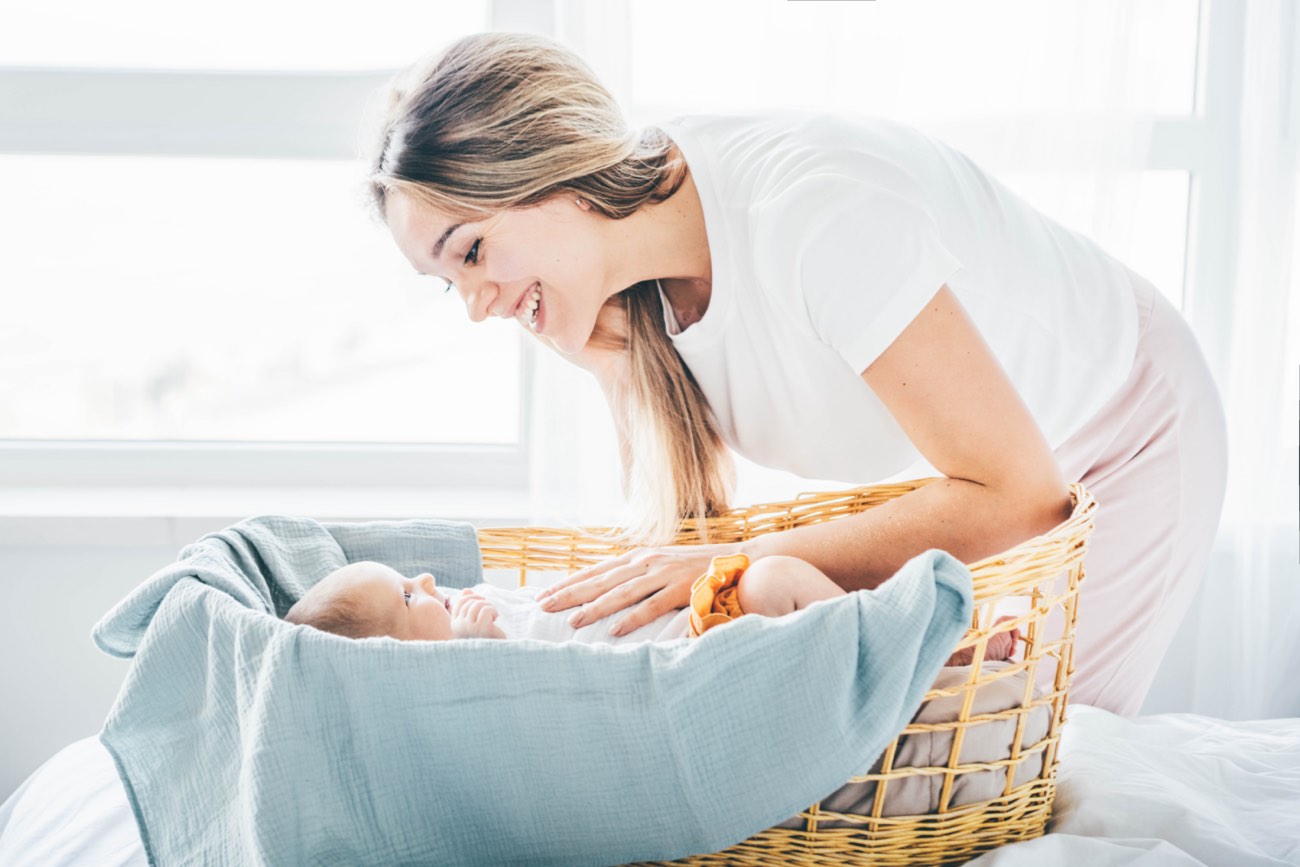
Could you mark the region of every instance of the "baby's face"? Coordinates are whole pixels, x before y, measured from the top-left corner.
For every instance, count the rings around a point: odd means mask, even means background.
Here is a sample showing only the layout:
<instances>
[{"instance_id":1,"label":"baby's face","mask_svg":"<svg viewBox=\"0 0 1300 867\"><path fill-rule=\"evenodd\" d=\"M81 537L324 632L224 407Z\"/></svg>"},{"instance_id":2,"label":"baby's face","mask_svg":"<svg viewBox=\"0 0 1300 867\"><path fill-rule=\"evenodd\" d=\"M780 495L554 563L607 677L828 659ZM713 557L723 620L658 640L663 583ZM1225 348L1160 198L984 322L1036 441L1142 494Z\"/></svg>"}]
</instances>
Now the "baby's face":
<instances>
[{"instance_id":1,"label":"baby's face","mask_svg":"<svg viewBox=\"0 0 1300 867\"><path fill-rule=\"evenodd\" d=\"M445 591L437 587L435 577L427 572L410 579L387 565L371 562L361 562L348 565L328 575L309 592L327 594L331 600L347 596L357 606L366 609L365 622L371 625L370 635L389 636L403 640L445 640L454 638L451 622L451 599Z\"/></svg>"}]
</instances>

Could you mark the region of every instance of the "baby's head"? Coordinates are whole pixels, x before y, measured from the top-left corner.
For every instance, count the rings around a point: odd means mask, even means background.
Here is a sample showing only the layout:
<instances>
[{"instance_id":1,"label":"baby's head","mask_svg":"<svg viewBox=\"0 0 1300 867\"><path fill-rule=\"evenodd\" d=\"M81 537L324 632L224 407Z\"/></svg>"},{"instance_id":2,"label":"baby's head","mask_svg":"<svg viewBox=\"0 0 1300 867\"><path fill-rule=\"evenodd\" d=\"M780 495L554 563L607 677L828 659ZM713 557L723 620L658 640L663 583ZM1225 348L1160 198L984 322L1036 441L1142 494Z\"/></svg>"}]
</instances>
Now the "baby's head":
<instances>
[{"instance_id":1,"label":"baby's head","mask_svg":"<svg viewBox=\"0 0 1300 867\"><path fill-rule=\"evenodd\" d=\"M451 622L451 600L445 591L437 587L434 576L427 572L409 579L385 564L363 561L345 566L329 574L307 592L287 613L284 618L288 623L309 625L324 631L351 638L387 636L403 640L446 640L454 637Z\"/></svg>"}]
</instances>

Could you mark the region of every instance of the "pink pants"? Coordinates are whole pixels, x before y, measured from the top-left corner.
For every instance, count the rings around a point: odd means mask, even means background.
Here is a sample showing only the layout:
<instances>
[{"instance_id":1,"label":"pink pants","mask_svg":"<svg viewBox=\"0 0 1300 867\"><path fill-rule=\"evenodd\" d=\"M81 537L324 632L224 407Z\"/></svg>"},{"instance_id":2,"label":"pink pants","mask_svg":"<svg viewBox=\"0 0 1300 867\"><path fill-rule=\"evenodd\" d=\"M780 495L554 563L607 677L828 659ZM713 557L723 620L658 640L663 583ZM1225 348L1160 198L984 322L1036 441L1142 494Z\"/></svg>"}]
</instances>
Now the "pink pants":
<instances>
[{"instance_id":1,"label":"pink pants","mask_svg":"<svg viewBox=\"0 0 1300 867\"><path fill-rule=\"evenodd\" d=\"M1153 285L1134 274L1135 295L1139 313L1139 337L1134 366L1126 382L1098 414L1055 451L1067 480L1082 482L1098 500L1096 526L1085 562L1086 577L1080 591L1075 653L1076 672L1069 699L1130 716L1138 713L1163 657L1200 584L1220 518L1226 482L1227 452L1226 419L1210 370L1187 323Z\"/></svg>"}]
</instances>

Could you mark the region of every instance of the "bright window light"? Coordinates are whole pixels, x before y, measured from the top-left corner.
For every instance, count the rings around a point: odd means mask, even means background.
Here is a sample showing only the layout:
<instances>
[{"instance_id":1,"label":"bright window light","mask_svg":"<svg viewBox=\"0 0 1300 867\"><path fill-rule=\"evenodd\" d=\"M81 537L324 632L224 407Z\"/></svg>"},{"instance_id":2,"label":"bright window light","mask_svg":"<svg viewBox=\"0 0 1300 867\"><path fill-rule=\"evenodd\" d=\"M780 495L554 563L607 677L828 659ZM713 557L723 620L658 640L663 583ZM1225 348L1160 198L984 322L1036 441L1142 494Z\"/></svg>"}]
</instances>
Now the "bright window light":
<instances>
[{"instance_id":1,"label":"bright window light","mask_svg":"<svg viewBox=\"0 0 1300 867\"><path fill-rule=\"evenodd\" d=\"M364 4L323 3L306 0L224 0L220 3L200 4L160 0L22 0L5 4L0 27L0 63L19 66L110 67L146 69L283 70L349 70L398 68L465 34L488 29L488 0L373 0Z\"/></svg>"},{"instance_id":2,"label":"bright window light","mask_svg":"<svg viewBox=\"0 0 1300 867\"><path fill-rule=\"evenodd\" d=\"M1153 283L1176 307L1181 308L1184 283L1190 174L1186 171L1152 170L1107 174L1104 180L1089 172L1034 172L1000 173L997 178L1040 211L1066 227L1087 236L1134 271Z\"/></svg>"},{"instance_id":3,"label":"bright window light","mask_svg":"<svg viewBox=\"0 0 1300 867\"><path fill-rule=\"evenodd\" d=\"M6 240L0 268L6 311L0 322L0 438L26 439L509 444L519 442L520 326L502 321L472 324L457 294L443 295L437 279L418 276L361 202L360 165L351 162L133 157L0 155L0 236Z\"/></svg>"},{"instance_id":4,"label":"bright window light","mask_svg":"<svg viewBox=\"0 0 1300 867\"><path fill-rule=\"evenodd\" d=\"M630 5L632 99L639 105L688 111L765 109L777 106L830 108L885 115L906 122L1060 110L1064 101L1076 112L1114 111L1117 92L1132 111L1187 115L1193 111L1198 10L1196 0L927 0L920 2L831 2L658 0ZM1131 32L1131 42L1114 38L1119 30Z\"/></svg>"}]
</instances>

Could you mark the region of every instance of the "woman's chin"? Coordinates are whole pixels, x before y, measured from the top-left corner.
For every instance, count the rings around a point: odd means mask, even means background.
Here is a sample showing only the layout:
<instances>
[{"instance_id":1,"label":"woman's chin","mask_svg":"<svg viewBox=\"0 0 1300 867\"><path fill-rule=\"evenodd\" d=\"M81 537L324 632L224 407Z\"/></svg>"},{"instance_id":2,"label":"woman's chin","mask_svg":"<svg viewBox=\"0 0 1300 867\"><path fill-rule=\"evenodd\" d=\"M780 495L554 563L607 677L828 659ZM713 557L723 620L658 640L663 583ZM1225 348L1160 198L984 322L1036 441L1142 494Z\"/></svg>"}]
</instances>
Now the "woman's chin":
<instances>
[{"instance_id":1,"label":"woman's chin","mask_svg":"<svg viewBox=\"0 0 1300 867\"><path fill-rule=\"evenodd\" d=\"M547 332L540 335L552 344L559 353L566 356L571 356L581 351L586 343L586 338L580 339L575 338L572 330L564 331L556 328L555 332Z\"/></svg>"},{"instance_id":2,"label":"woman's chin","mask_svg":"<svg viewBox=\"0 0 1300 867\"><path fill-rule=\"evenodd\" d=\"M579 352L583 347L562 335L550 336L552 335L544 335L552 344L559 353L566 356L571 356Z\"/></svg>"}]
</instances>

